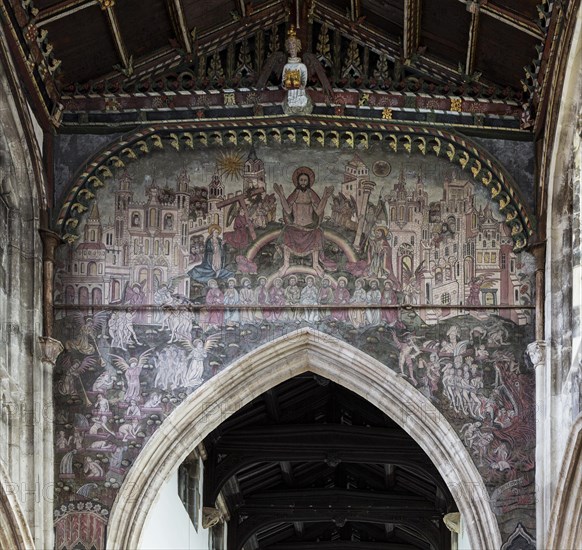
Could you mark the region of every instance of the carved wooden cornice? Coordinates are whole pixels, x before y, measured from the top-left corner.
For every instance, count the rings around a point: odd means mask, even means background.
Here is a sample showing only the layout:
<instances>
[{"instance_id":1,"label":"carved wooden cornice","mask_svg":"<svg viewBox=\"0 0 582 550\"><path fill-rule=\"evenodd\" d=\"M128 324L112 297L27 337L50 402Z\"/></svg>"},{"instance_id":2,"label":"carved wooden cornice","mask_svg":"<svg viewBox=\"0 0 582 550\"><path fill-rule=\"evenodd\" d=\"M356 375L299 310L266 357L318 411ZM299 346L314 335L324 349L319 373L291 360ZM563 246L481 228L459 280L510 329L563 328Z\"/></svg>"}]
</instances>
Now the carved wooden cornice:
<instances>
[{"instance_id":1,"label":"carved wooden cornice","mask_svg":"<svg viewBox=\"0 0 582 550\"><path fill-rule=\"evenodd\" d=\"M60 91L57 79L61 62L53 56L53 46L48 41L47 32L36 25L36 16L38 12L30 2L25 3L15 0L9 0L0 4L0 28L5 35L10 46L11 52L21 71L20 77L29 88L34 103L43 113L46 118L55 126L59 125L62 112L60 102Z\"/></svg>"},{"instance_id":2,"label":"carved wooden cornice","mask_svg":"<svg viewBox=\"0 0 582 550\"><path fill-rule=\"evenodd\" d=\"M184 94L172 91L160 91L155 89L132 95L122 93L67 97L62 99L65 110L63 127L91 127L109 125L150 125L161 118L167 122L192 119L211 118L219 119L259 115L265 113L283 116L282 106L285 91L278 88L271 88L261 91L253 89L229 89L218 91L201 91ZM467 88L454 89L452 97L436 93L416 94L405 88L399 91L383 91L368 89L335 89L331 97L326 97L321 89L310 89L309 94L314 104L314 114L332 114L358 117L367 119L392 118L401 122L422 120L436 124L480 127L484 129L501 128L518 132L522 110L520 105L515 101L483 100L466 95ZM386 109L393 111L390 115Z\"/></svg>"}]
</instances>

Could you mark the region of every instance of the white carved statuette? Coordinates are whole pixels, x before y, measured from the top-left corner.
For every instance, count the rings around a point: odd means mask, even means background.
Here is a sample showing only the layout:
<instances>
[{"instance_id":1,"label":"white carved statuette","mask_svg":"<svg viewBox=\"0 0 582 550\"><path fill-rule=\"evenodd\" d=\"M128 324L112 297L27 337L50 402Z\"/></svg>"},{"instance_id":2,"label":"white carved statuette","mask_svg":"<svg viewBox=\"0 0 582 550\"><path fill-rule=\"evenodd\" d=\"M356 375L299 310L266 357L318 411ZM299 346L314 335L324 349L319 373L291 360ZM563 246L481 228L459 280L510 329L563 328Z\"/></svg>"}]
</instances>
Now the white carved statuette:
<instances>
[{"instance_id":1,"label":"white carved statuette","mask_svg":"<svg viewBox=\"0 0 582 550\"><path fill-rule=\"evenodd\" d=\"M286 46L289 56L286 64L283 69L282 76L282 80L283 86L287 92L283 105L283 109L286 114L308 114L312 112L313 106L311 101L305 89L307 84L308 76L308 71L306 66L298 55L301 48L301 42L297 37L294 27L291 25L286 42Z\"/></svg>"}]
</instances>

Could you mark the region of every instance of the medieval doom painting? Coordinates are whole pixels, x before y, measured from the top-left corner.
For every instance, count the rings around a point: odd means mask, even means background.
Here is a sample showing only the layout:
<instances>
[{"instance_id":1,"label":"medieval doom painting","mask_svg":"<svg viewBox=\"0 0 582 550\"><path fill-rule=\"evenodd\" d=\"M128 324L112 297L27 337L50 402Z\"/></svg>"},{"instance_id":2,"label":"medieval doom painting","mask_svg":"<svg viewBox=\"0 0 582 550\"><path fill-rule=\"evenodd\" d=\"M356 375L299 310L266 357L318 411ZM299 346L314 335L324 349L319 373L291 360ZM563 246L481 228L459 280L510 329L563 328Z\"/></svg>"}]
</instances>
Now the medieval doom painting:
<instances>
[{"instance_id":1,"label":"medieval doom painting","mask_svg":"<svg viewBox=\"0 0 582 550\"><path fill-rule=\"evenodd\" d=\"M208 147L181 153L168 147L117 169L67 228L71 237L60 251L57 273L56 326L66 349L56 367L58 516L83 499L103 512L111 505L123 478L148 438L180 402L220 370L258 346L306 326L360 348L408 381L445 415L471 454L490 491L489 499L506 537L519 522L531 529L534 525L534 449L533 372L524 351L532 336L532 256L516 251L511 229L487 187L447 159L393 153L383 147L355 150L249 144L243 147Z\"/></svg>"}]
</instances>

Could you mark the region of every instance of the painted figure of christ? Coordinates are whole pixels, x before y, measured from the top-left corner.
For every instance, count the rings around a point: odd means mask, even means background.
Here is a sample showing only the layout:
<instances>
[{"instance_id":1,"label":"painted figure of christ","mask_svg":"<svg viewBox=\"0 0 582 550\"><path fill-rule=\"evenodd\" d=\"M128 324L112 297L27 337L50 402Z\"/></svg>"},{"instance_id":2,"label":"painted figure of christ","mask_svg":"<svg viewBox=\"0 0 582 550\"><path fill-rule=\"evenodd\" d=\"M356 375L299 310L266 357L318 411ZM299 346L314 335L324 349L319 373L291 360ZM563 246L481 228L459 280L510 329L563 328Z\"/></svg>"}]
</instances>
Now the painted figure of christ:
<instances>
[{"instance_id":1,"label":"painted figure of christ","mask_svg":"<svg viewBox=\"0 0 582 550\"><path fill-rule=\"evenodd\" d=\"M323 231L319 228L327 202L333 191L333 186L326 187L321 198L312 188L315 177L314 173L309 167L300 167L294 171L292 179L296 189L286 198L282 186L274 183L274 189L279 197L283 210L285 223L281 235L281 243L283 247L283 265L279 271L279 276L283 276L289 268L291 255L304 256L311 255L313 268L319 275L323 275L323 269L319 263L323 258Z\"/></svg>"}]
</instances>

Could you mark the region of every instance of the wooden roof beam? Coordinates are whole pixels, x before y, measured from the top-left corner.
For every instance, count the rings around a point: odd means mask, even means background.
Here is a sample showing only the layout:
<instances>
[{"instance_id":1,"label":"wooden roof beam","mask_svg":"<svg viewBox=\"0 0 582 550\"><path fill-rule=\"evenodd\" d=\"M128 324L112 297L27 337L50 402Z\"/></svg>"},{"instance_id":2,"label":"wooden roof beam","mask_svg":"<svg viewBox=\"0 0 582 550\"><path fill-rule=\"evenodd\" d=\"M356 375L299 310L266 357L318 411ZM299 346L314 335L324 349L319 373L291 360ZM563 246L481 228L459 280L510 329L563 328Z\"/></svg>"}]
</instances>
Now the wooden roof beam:
<instances>
[{"instance_id":1,"label":"wooden roof beam","mask_svg":"<svg viewBox=\"0 0 582 550\"><path fill-rule=\"evenodd\" d=\"M98 4L98 0L65 0L41 10L39 12L36 18L36 25L40 27L47 24L72 14L76 12Z\"/></svg>"},{"instance_id":2,"label":"wooden roof beam","mask_svg":"<svg viewBox=\"0 0 582 550\"><path fill-rule=\"evenodd\" d=\"M290 487L294 485L294 480L293 469L292 464L288 461L283 461L279 463L282 474L283 479L286 485L290 486Z\"/></svg>"},{"instance_id":3,"label":"wooden roof beam","mask_svg":"<svg viewBox=\"0 0 582 550\"><path fill-rule=\"evenodd\" d=\"M123 70L122 72L127 76L131 76L133 73L133 65L132 60L127 51L121 32L120 26L115 13L113 4L107 5L103 4L107 0L99 0L103 7L105 6L104 11L106 15L109 27L112 33L115 45Z\"/></svg>"},{"instance_id":4,"label":"wooden roof beam","mask_svg":"<svg viewBox=\"0 0 582 550\"><path fill-rule=\"evenodd\" d=\"M222 454L236 453L255 456L262 455L266 459L286 453L290 456L303 455L308 451L312 453L329 452L330 448L349 454L353 454L361 459L365 455L370 455L377 462L387 462L377 459L379 450L392 457L403 457L402 453L422 454L418 444L398 429L390 428L373 428L334 424L330 425L293 424L280 426L265 426L242 429L232 433L224 434L216 444L217 451ZM301 445L297 446L297 441L301 441Z\"/></svg>"},{"instance_id":5,"label":"wooden roof beam","mask_svg":"<svg viewBox=\"0 0 582 550\"><path fill-rule=\"evenodd\" d=\"M239 517L245 516L249 519L242 522L234 521L229 524L228 550L240 550L249 538L263 528L283 522L319 522L334 521L338 518L347 521L369 522L381 524L392 523L406 526L420 535L428 542L437 546L441 533L430 521L441 518L441 512L435 509L433 504L421 498L372 492L337 489L304 489L299 491L271 492L249 496L237 511Z\"/></svg>"},{"instance_id":6,"label":"wooden roof beam","mask_svg":"<svg viewBox=\"0 0 582 550\"><path fill-rule=\"evenodd\" d=\"M365 25L355 25L333 6L319 2L315 6L315 13L321 21L329 20L333 27L346 35L350 36L363 43L367 43L372 47L386 52L390 59L399 59L402 55L402 47L399 42L369 24ZM438 81L445 82L450 81L458 83L463 82L458 70L458 66L438 60L426 55L419 55L416 67L419 73ZM494 85L482 79L481 83Z\"/></svg>"},{"instance_id":7,"label":"wooden roof beam","mask_svg":"<svg viewBox=\"0 0 582 550\"><path fill-rule=\"evenodd\" d=\"M187 21L182 0L166 0L166 4L169 12L172 25L175 34L184 49L188 54L192 53L192 43L190 33L187 27Z\"/></svg>"},{"instance_id":8,"label":"wooden roof beam","mask_svg":"<svg viewBox=\"0 0 582 550\"><path fill-rule=\"evenodd\" d=\"M244 18L246 15L246 7L245 0L236 0L236 5L237 3L238 10L242 18Z\"/></svg>"},{"instance_id":9,"label":"wooden roof beam","mask_svg":"<svg viewBox=\"0 0 582 550\"><path fill-rule=\"evenodd\" d=\"M481 8L478 2L475 2L467 4L467 8L471 13L471 21L470 25L466 59L465 68L465 74L469 76L474 73L475 62L478 39L478 33L480 13Z\"/></svg>"},{"instance_id":10,"label":"wooden roof beam","mask_svg":"<svg viewBox=\"0 0 582 550\"><path fill-rule=\"evenodd\" d=\"M228 481L239 472L254 464L269 462L281 464L287 462L303 462L324 463L331 460L354 464L381 464L386 463L414 470L420 476L432 482L436 486L446 490L436 470L430 461L422 462L410 458L412 449L394 441L383 445L378 441L372 442L350 435L348 440L352 449L340 449L341 441L337 440L337 445L326 439L323 447L315 448L306 441L302 441L302 445L298 446L296 442L301 439L295 438L293 445L296 448L291 451L287 445L283 447L271 447L262 445L255 440L250 442L250 448L245 451L227 451L222 448L214 447L210 454L210 459L205 462L205 476L203 492L203 501L205 506L213 506L220 492ZM217 454L227 454L219 464L215 463Z\"/></svg>"},{"instance_id":11,"label":"wooden roof beam","mask_svg":"<svg viewBox=\"0 0 582 550\"><path fill-rule=\"evenodd\" d=\"M538 26L535 22L501 7L491 4L487 4L482 7L483 13L499 20L509 25L541 40L545 38L543 31Z\"/></svg>"},{"instance_id":12,"label":"wooden roof beam","mask_svg":"<svg viewBox=\"0 0 582 550\"><path fill-rule=\"evenodd\" d=\"M361 14L361 0L351 0L350 11L351 9L351 16L353 21L357 21L360 18Z\"/></svg>"},{"instance_id":13,"label":"wooden roof beam","mask_svg":"<svg viewBox=\"0 0 582 550\"><path fill-rule=\"evenodd\" d=\"M421 6L422 0L404 0L404 23L403 56L405 61L411 59L413 55L417 52L419 45L421 26Z\"/></svg>"},{"instance_id":14,"label":"wooden roof beam","mask_svg":"<svg viewBox=\"0 0 582 550\"><path fill-rule=\"evenodd\" d=\"M302 542L295 542L270 545L269 550L359 550L416 550L418 547L412 545L400 543L376 542L371 542L336 540L338 541L324 541Z\"/></svg>"},{"instance_id":15,"label":"wooden roof beam","mask_svg":"<svg viewBox=\"0 0 582 550\"><path fill-rule=\"evenodd\" d=\"M482 13L501 21L504 23L541 40L545 38L542 31L535 22L525 17L499 6L490 3L489 0L458 0L466 5L469 9L470 5L477 5Z\"/></svg>"}]
</instances>

